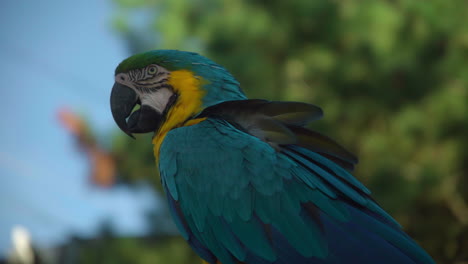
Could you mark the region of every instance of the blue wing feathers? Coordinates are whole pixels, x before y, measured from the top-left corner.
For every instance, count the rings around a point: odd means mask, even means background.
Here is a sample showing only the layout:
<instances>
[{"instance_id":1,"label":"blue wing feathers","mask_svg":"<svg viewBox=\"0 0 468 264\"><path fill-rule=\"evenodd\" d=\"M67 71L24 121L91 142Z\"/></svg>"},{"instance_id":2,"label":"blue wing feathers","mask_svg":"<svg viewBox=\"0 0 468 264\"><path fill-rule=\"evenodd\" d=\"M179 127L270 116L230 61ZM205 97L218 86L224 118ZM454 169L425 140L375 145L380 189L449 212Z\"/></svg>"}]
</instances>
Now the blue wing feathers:
<instances>
[{"instance_id":1,"label":"blue wing feathers","mask_svg":"<svg viewBox=\"0 0 468 264\"><path fill-rule=\"evenodd\" d=\"M360 183L349 173L325 158L307 149L301 149L295 146L289 146L285 151L287 155L296 160L311 170L316 175L327 181L332 186L337 190L334 192L343 193L345 199L350 199L353 201L347 201L353 203L357 206L361 206L376 213L375 217L384 218L389 222L399 227L401 226L379 206L376 204L370 196L370 191ZM309 174L297 175L301 178L309 178ZM332 175L327 171L321 168L323 167L328 168ZM304 155L299 155L296 153L301 153ZM321 164L321 167L315 164ZM338 177L334 177L335 174Z\"/></svg>"},{"instance_id":2,"label":"blue wing feathers","mask_svg":"<svg viewBox=\"0 0 468 264\"><path fill-rule=\"evenodd\" d=\"M162 183L162 185L166 188L166 192L168 192L176 201L178 200L178 196L177 185L175 182L177 170L177 162L175 156L174 158L175 153L172 153L167 155L165 159L162 159L158 166L166 169L160 170L160 175Z\"/></svg>"},{"instance_id":3,"label":"blue wing feathers","mask_svg":"<svg viewBox=\"0 0 468 264\"><path fill-rule=\"evenodd\" d=\"M335 199L337 198L337 195L330 186L327 185L321 178L317 178L307 177L308 173L309 174L304 167L297 166L292 168L290 173L307 185L309 188L314 189L319 189L322 193L326 195L330 198Z\"/></svg>"},{"instance_id":4,"label":"blue wing feathers","mask_svg":"<svg viewBox=\"0 0 468 264\"><path fill-rule=\"evenodd\" d=\"M167 189L167 185L162 185L166 190L166 194L169 206L170 212L181 234L187 241L197 254L210 263L215 263L217 258L213 255L214 254L194 236L183 215L177 203L170 194Z\"/></svg>"},{"instance_id":5,"label":"blue wing feathers","mask_svg":"<svg viewBox=\"0 0 468 264\"><path fill-rule=\"evenodd\" d=\"M242 221L239 219L234 219L235 221L230 222L226 221L231 229L236 235L243 244L248 248L250 253L260 257L266 260L273 261L276 259L276 255L268 238L266 231L262 225L262 224L257 218L253 217L248 221Z\"/></svg>"},{"instance_id":6,"label":"blue wing feathers","mask_svg":"<svg viewBox=\"0 0 468 264\"><path fill-rule=\"evenodd\" d=\"M237 238L233 235L231 231L229 231L229 227L221 218L212 216L213 217L209 217L209 224L213 234L216 238L217 242L222 244L225 248L229 250L232 255L239 261L244 261L246 257L246 249Z\"/></svg>"},{"instance_id":7,"label":"blue wing feathers","mask_svg":"<svg viewBox=\"0 0 468 264\"><path fill-rule=\"evenodd\" d=\"M301 179L306 181L308 180L312 181L317 179L314 178L321 178L340 192L341 192L347 197L348 197L358 204L363 205L367 204L367 199L358 192L349 186L344 182L338 178L333 176L327 171L323 169L319 166L296 154L288 150L283 150L287 155L295 160L309 170L308 172L304 173L298 175ZM318 177L313 178L309 175L313 174Z\"/></svg>"},{"instance_id":8,"label":"blue wing feathers","mask_svg":"<svg viewBox=\"0 0 468 264\"><path fill-rule=\"evenodd\" d=\"M316 162L325 166L329 169L334 172L336 176L337 176L350 185L360 191L366 194L370 194L370 191L352 175L341 167L337 165L333 162L319 154L316 153L310 150L293 145L291 145L286 147L299 154L301 154Z\"/></svg>"},{"instance_id":9,"label":"blue wing feathers","mask_svg":"<svg viewBox=\"0 0 468 264\"><path fill-rule=\"evenodd\" d=\"M414 263L411 259L404 255L398 248L394 247L385 240L374 233L366 227L362 227L360 224L356 224L354 219L344 223L336 221L326 215L322 214L321 218L325 231L330 250L329 261L328 263L381 263L385 264L398 263Z\"/></svg>"},{"instance_id":10,"label":"blue wing feathers","mask_svg":"<svg viewBox=\"0 0 468 264\"><path fill-rule=\"evenodd\" d=\"M400 229L397 223L370 198L368 190L344 169L325 157L312 151L293 145L285 146L280 153L266 143L238 129L226 121L215 119L208 119L196 125L174 129L168 133L161 147L161 156L168 155L159 164L162 180L168 196L171 212L182 235L197 253L210 263L214 263L218 260L224 264L251 263L268 264L305 263L433 263L429 256ZM175 146L191 146L181 148Z\"/></svg>"},{"instance_id":11,"label":"blue wing feathers","mask_svg":"<svg viewBox=\"0 0 468 264\"><path fill-rule=\"evenodd\" d=\"M168 201L169 207L169 209L173 217L175 223L182 236L185 240L188 240L190 236L190 231L184 220L180 211L176 206L176 202L172 197L169 192L166 192L166 196ZM162 185L165 186L166 188L166 185Z\"/></svg>"}]
</instances>

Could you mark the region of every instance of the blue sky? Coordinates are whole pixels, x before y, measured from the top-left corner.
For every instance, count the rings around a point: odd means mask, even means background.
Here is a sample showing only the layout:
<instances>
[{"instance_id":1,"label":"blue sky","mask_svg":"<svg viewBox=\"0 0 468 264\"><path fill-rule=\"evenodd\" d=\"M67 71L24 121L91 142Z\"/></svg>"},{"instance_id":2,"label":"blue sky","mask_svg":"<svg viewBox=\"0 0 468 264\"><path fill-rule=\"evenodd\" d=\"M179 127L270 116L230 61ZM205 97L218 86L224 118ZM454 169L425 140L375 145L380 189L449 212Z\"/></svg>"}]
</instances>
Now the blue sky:
<instances>
[{"instance_id":1,"label":"blue sky","mask_svg":"<svg viewBox=\"0 0 468 264\"><path fill-rule=\"evenodd\" d=\"M45 1L3 0L0 10L0 32L2 36L0 43L0 109L2 116L0 135L0 255L10 247L10 230L15 225L22 225L29 229L33 239L38 245L47 247L65 241L72 232L91 237L102 220L111 219L117 231L123 234L139 234L146 228L141 214L156 202L151 192L143 187L133 191L123 188L118 188L106 191L91 188L86 178L88 171L86 160L75 148L74 141L59 124L56 111L66 105L87 117L93 127L102 135L116 129L109 110L109 95L113 82L113 71L117 64L128 55L123 43L112 30L111 21L114 10L111 1L80 0L76 1L49 0Z\"/></svg>"}]
</instances>

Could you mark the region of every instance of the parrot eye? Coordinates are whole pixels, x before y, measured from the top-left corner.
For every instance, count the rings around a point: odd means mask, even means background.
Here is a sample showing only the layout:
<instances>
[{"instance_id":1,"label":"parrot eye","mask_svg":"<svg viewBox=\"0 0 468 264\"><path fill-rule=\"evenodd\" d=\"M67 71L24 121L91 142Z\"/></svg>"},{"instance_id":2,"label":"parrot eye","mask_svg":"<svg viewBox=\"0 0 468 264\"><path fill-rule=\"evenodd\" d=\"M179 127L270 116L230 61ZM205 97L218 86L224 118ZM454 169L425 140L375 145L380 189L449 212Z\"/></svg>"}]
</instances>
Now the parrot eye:
<instances>
[{"instance_id":1,"label":"parrot eye","mask_svg":"<svg viewBox=\"0 0 468 264\"><path fill-rule=\"evenodd\" d=\"M157 67L155 66L150 66L148 69L148 73L153 75L154 74L157 72Z\"/></svg>"}]
</instances>

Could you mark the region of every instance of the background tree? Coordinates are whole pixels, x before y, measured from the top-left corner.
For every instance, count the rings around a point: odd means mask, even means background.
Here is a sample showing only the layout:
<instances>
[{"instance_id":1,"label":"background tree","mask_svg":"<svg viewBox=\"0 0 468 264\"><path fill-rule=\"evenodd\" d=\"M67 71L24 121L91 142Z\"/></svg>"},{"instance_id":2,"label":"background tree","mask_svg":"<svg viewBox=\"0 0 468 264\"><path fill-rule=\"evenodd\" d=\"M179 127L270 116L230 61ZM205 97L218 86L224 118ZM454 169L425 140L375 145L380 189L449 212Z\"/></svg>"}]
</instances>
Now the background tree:
<instances>
[{"instance_id":1,"label":"background tree","mask_svg":"<svg viewBox=\"0 0 468 264\"><path fill-rule=\"evenodd\" d=\"M307 101L324 108L325 118L313 126L349 148L361 158L354 174L372 190L377 201L396 218L415 239L440 263L460 263L468 260L468 51L468 3L464 0L432 0L423 2L407 0L288 1L272 0L233 1L229 0L173 0L169 1L115 0L118 8L115 18L115 27L128 44L130 53L163 48L190 50L202 53L224 66L235 75L250 98ZM120 182L131 185L145 180L160 190L149 135L136 141L116 132L112 152L116 155ZM176 244L180 254L191 255L190 251L180 239Z\"/></svg>"}]
</instances>

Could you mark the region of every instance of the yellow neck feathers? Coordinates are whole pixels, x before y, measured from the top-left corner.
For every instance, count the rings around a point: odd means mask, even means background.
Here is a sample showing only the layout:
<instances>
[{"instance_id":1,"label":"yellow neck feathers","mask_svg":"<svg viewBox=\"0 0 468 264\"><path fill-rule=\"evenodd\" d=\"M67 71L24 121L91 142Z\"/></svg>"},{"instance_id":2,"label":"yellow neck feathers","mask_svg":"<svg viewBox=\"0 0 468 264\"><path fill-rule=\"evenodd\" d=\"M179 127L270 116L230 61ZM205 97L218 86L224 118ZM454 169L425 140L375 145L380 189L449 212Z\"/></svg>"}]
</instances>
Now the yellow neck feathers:
<instances>
[{"instance_id":1,"label":"yellow neck feathers","mask_svg":"<svg viewBox=\"0 0 468 264\"><path fill-rule=\"evenodd\" d=\"M168 82L173 88L178 95L178 98L174 106L173 105L167 114L166 119L158 131L153 139L154 151L157 162L159 159L159 150L164 138L169 131L174 128L179 127L184 125L188 118L201 111L202 104L202 100L204 93L200 86L203 85L203 80L198 77L195 77L191 71L185 70L180 70L171 72ZM185 125L192 125L204 120L204 119L194 123L195 120L189 122Z\"/></svg>"}]
</instances>

